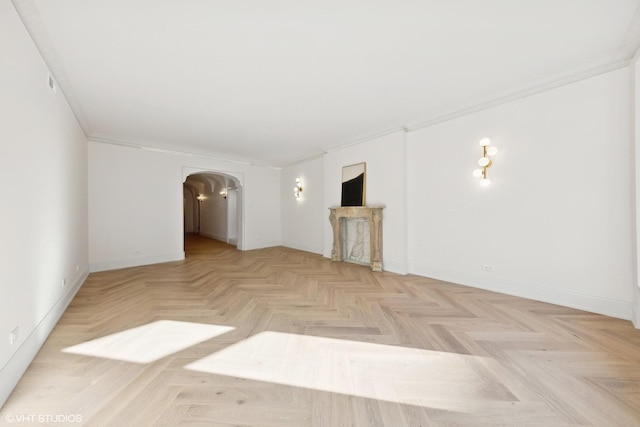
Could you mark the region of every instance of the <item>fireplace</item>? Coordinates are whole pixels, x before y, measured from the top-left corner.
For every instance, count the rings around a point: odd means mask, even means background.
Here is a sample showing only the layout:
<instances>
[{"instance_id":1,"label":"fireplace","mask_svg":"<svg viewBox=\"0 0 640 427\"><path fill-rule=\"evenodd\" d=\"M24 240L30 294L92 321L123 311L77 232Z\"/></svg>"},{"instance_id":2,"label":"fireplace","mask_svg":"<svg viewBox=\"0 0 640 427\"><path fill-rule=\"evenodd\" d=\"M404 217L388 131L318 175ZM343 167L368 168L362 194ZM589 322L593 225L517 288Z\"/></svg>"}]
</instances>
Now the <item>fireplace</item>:
<instances>
[{"instance_id":1,"label":"fireplace","mask_svg":"<svg viewBox=\"0 0 640 427\"><path fill-rule=\"evenodd\" d=\"M331 207L329 217L333 230L333 243L331 260L336 261L341 261L370 266L372 271L382 271L382 207L352 207Z\"/></svg>"}]
</instances>

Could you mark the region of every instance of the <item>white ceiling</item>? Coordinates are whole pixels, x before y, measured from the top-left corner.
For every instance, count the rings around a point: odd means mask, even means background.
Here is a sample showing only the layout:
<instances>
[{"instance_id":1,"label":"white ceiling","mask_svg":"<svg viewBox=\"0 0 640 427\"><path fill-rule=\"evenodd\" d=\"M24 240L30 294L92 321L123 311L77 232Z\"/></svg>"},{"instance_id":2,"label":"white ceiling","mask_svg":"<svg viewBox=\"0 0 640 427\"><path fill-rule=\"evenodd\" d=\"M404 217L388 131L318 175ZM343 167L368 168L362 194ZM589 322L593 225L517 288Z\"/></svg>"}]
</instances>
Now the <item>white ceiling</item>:
<instances>
[{"instance_id":1,"label":"white ceiling","mask_svg":"<svg viewBox=\"0 0 640 427\"><path fill-rule=\"evenodd\" d=\"M87 134L91 139L205 154L278 167L340 146L403 128L414 129L490 105L627 65L640 44L640 0L224 0L12 0Z\"/></svg>"}]
</instances>

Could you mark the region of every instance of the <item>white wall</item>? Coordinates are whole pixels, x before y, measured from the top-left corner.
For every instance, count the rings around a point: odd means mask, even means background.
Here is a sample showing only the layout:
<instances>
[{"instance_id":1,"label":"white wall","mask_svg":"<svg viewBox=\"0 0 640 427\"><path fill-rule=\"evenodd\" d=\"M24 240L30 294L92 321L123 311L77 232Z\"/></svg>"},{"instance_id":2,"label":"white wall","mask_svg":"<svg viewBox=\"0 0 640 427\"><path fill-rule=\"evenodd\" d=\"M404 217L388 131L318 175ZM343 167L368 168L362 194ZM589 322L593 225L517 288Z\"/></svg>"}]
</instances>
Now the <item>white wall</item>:
<instances>
[{"instance_id":1,"label":"white wall","mask_svg":"<svg viewBox=\"0 0 640 427\"><path fill-rule=\"evenodd\" d=\"M195 198L190 190L185 187L183 192L184 202L184 227L185 233L193 233L197 232L197 207L196 203L198 203L197 199Z\"/></svg>"},{"instance_id":2,"label":"white wall","mask_svg":"<svg viewBox=\"0 0 640 427\"><path fill-rule=\"evenodd\" d=\"M89 257L92 271L97 271L183 259L183 175L185 168L194 170L186 174L205 171L233 173L243 175L244 213L244 250L279 245L281 236L280 213L280 170L224 161L198 156L189 156L134 148L89 141L89 212L90 234Z\"/></svg>"},{"instance_id":3,"label":"white wall","mask_svg":"<svg viewBox=\"0 0 640 427\"><path fill-rule=\"evenodd\" d=\"M318 158L286 167L281 172L282 212L282 241L285 246L319 254L323 254L323 227L328 220L329 212L324 202L324 173L323 158ZM296 200L293 192L297 177L301 178L301 184L303 189L300 201Z\"/></svg>"},{"instance_id":4,"label":"white wall","mask_svg":"<svg viewBox=\"0 0 640 427\"><path fill-rule=\"evenodd\" d=\"M182 259L183 255L183 213L182 209L183 191L179 165L171 155L99 143L89 141L89 257L92 271L96 271Z\"/></svg>"},{"instance_id":5,"label":"white wall","mask_svg":"<svg viewBox=\"0 0 640 427\"><path fill-rule=\"evenodd\" d=\"M407 274L407 222L406 199L407 195L406 182L406 133L401 131L352 146L330 152L325 155L324 161L325 209L334 206L339 206L341 201L341 183L342 167L366 161L366 205L385 205L383 212L383 270L404 274ZM331 225L327 219L324 223L324 256L330 257L333 240Z\"/></svg>"},{"instance_id":6,"label":"white wall","mask_svg":"<svg viewBox=\"0 0 640 427\"><path fill-rule=\"evenodd\" d=\"M631 85L628 68L606 74L410 133L408 147L409 195L409 260L412 273L570 306L628 319L631 315L633 272L632 211L631 194L632 176L630 155L632 147L629 96ZM471 173L481 153L477 140L489 136L500 150L489 172L492 186L483 190ZM482 265L492 265L493 273L482 272Z\"/></svg>"},{"instance_id":7,"label":"white wall","mask_svg":"<svg viewBox=\"0 0 640 427\"><path fill-rule=\"evenodd\" d=\"M227 216L227 203L228 199L225 199L220 196L220 192L224 187L216 181L212 192L208 187L204 194L205 198L201 204L201 225L200 234L222 241L227 242L227 225L228 221Z\"/></svg>"},{"instance_id":8,"label":"white wall","mask_svg":"<svg viewBox=\"0 0 640 427\"><path fill-rule=\"evenodd\" d=\"M238 227L240 223L238 216L240 209L238 209L238 192L236 188L232 188L227 191L227 243L234 245L237 245L238 233Z\"/></svg>"},{"instance_id":9,"label":"white wall","mask_svg":"<svg viewBox=\"0 0 640 427\"><path fill-rule=\"evenodd\" d=\"M634 143L634 156L631 157L634 162L634 169L633 194L635 218L635 231L634 235L635 239L635 280L633 306L633 316L632 320L636 328L640 328L640 222L640 48L636 53L632 62L630 69L632 84L631 99L632 117L632 128Z\"/></svg>"},{"instance_id":10,"label":"white wall","mask_svg":"<svg viewBox=\"0 0 640 427\"><path fill-rule=\"evenodd\" d=\"M86 139L61 92L54 96L47 84L48 70L9 1L2 1L0 5L0 114L0 138L3 142L3 151L0 157L0 271L0 407L2 405L52 329L69 302L88 274L87 239L87 158ZM17 342L10 344L9 335L18 326Z\"/></svg>"}]
</instances>

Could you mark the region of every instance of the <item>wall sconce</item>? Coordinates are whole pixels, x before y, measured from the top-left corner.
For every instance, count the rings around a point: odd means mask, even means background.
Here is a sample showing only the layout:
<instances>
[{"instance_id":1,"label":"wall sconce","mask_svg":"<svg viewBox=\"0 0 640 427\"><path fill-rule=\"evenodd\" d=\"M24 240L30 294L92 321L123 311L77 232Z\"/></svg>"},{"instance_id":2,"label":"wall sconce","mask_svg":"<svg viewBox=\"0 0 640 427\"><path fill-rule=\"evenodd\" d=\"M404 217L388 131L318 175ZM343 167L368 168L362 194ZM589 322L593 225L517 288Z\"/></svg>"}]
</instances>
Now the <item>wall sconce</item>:
<instances>
[{"instance_id":1,"label":"wall sconce","mask_svg":"<svg viewBox=\"0 0 640 427\"><path fill-rule=\"evenodd\" d=\"M220 195L223 199L227 199L227 189L225 188L219 193Z\"/></svg>"},{"instance_id":2,"label":"wall sconce","mask_svg":"<svg viewBox=\"0 0 640 427\"><path fill-rule=\"evenodd\" d=\"M301 179L300 178L296 178L296 185L294 188L294 192L296 200L299 201L301 200L301 194L303 190L301 183Z\"/></svg>"},{"instance_id":3,"label":"wall sconce","mask_svg":"<svg viewBox=\"0 0 640 427\"><path fill-rule=\"evenodd\" d=\"M497 147L493 146L489 146L490 142L490 138L482 138L479 143L483 150L483 156L478 161L478 165L482 168L473 170L473 177L480 178L480 184L482 187L486 187L490 185L490 181L487 177L487 169L493 164L490 158L496 155L498 151Z\"/></svg>"},{"instance_id":4,"label":"wall sconce","mask_svg":"<svg viewBox=\"0 0 640 427\"><path fill-rule=\"evenodd\" d=\"M205 196L200 194L197 196L197 200L200 202L204 202L203 201L205 198Z\"/></svg>"}]
</instances>

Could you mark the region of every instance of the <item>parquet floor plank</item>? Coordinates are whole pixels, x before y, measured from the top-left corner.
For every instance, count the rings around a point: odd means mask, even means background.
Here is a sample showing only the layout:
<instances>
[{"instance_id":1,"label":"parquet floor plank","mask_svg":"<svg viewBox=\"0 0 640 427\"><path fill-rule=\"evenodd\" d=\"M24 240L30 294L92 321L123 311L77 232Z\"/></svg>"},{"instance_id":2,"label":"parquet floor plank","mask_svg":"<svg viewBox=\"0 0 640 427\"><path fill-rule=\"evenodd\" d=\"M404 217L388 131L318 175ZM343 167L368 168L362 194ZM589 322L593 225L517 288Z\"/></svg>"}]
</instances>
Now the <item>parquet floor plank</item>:
<instances>
[{"instance_id":1,"label":"parquet floor plank","mask_svg":"<svg viewBox=\"0 0 640 427\"><path fill-rule=\"evenodd\" d=\"M640 426L640 332L626 321L412 275L402 276L386 272L374 273L364 266L332 262L318 255L281 247L242 252L221 242L189 234L186 241L187 259L183 261L91 274L78 293L0 413L0 424L9 424L7 416L53 414L82 416L82 425L95 426L439 426Z\"/></svg>"}]
</instances>

